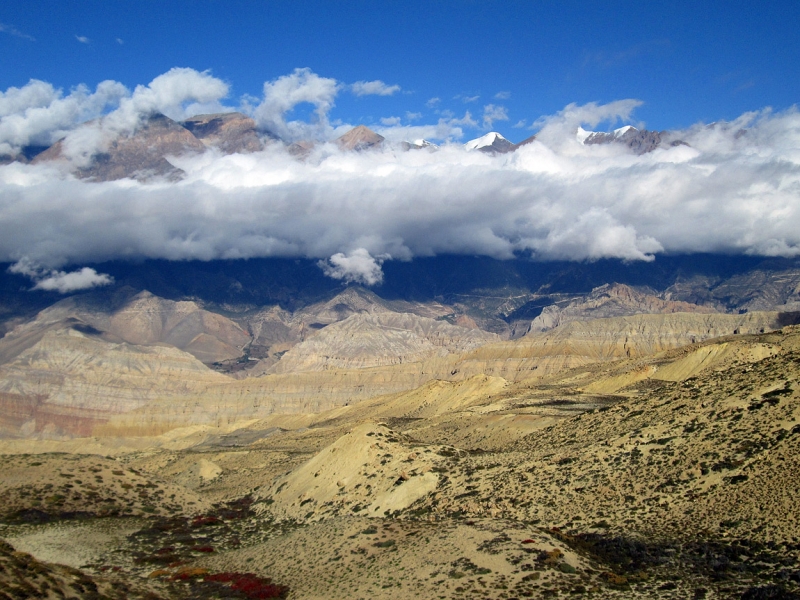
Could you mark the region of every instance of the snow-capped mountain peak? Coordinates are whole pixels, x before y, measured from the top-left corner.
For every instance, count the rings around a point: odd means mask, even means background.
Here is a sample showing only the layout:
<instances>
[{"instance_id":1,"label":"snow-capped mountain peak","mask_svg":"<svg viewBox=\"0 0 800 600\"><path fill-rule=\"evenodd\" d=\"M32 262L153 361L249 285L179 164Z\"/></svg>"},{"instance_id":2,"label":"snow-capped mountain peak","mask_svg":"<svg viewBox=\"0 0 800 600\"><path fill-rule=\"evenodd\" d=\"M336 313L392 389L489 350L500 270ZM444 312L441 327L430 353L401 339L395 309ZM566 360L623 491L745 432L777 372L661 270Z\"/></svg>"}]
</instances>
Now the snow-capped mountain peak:
<instances>
[{"instance_id":1,"label":"snow-capped mountain peak","mask_svg":"<svg viewBox=\"0 0 800 600\"><path fill-rule=\"evenodd\" d=\"M474 150L491 146L498 140L509 141L497 132L490 132L481 137L467 142L464 147L468 150Z\"/></svg>"},{"instance_id":2,"label":"snow-capped mountain peak","mask_svg":"<svg viewBox=\"0 0 800 600\"><path fill-rule=\"evenodd\" d=\"M629 125L613 130L614 137L618 138L622 136L628 132L632 130L634 133L638 131L635 127Z\"/></svg>"},{"instance_id":3,"label":"snow-capped mountain peak","mask_svg":"<svg viewBox=\"0 0 800 600\"><path fill-rule=\"evenodd\" d=\"M588 131L579 126L576 135L577 141L581 144L585 143L586 139L595 134L597 132Z\"/></svg>"},{"instance_id":4,"label":"snow-capped mountain peak","mask_svg":"<svg viewBox=\"0 0 800 600\"><path fill-rule=\"evenodd\" d=\"M581 127L578 127L576 134L577 141L582 144L603 143L619 139L629 132L636 134L639 130L631 125L627 125L616 129L610 133L589 131L585 130Z\"/></svg>"},{"instance_id":5,"label":"snow-capped mountain peak","mask_svg":"<svg viewBox=\"0 0 800 600\"><path fill-rule=\"evenodd\" d=\"M490 132L481 137L470 141L465 144L464 148L469 151L477 150L487 153L505 153L513 150L514 144L509 141L498 132Z\"/></svg>"}]
</instances>

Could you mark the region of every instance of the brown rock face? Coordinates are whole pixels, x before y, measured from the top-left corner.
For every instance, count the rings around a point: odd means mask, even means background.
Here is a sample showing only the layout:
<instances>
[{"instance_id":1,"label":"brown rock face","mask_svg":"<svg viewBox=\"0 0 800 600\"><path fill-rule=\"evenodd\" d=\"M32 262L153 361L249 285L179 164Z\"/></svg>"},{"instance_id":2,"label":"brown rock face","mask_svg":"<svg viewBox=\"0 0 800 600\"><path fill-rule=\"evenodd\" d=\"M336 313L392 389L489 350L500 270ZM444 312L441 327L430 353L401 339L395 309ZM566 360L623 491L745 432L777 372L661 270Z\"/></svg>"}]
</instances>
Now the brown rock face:
<instances>
[{"instance_id":1,"label":"brown rock face","mask_svg":"<svg viewBox=\"0 0 800 600\"><path fill-rule=\"evenodd\" d=\"M204 144L218 148L225 154L258 152L264 148L256 129L256 124L254 120L240 113L234 113L197 115L180 123Z\"/></svg>"},{"instance_id":2,"label":"brown rock face","mask_svg":"<svg viewBox=\"0 0 800 600\"><path fill-rule=\"evenodd\" d=\"M94 426L107 420L113 415L129 411L162 397L174 397L201 392L211 384L229 381L226 376L213 372L192 356L175 348L164 346L135 346L125 343L109 343L93 336L83 334L73 329L47 332L36 344L21 353L16 359L0 368L0 429L11 435L55 437L66 435L88 435Z\"/></svg>"},{"instance_id":3,"label":"brown rock face","mask_svg":"<svg viewBox=\"0 0 800 600\"><path fill-rule=\"evenodd\" d=\"M41 312L34 321L21 325L0 340L0 364L11 360L24 350L38 342L48 331L74 327L112 342L124 341L136 345L148 345L163 343L188 352L207 364L237 358L242 355L243 349L250 341L250 335L238 325L224 316L201 309L196 303L189 301L176 302L157 297L144 290L115 306L109 307L91 296L67 298Z\"/></svg>"},{"instance_id":4,"label":"brown rock face","mask_svg":"<svg viewBox=\"0 0 800 600\"><path fill-rule=\"evenodd\" d=\"M293 347L273 368L274 373L283 373L337 369L358 369L416 362L435 357L443 357L453 353L460 353L499 339L499 336L476 329L455 326L446 322L409 314L387 312L368 314L356 314L344 320L326 327L313 337Z\"/></svg>"},{"instance_id":5,"label":"brown rock face","mask_svg":"<svg viewBox=\"0 0 800 600\"><path fill-rule=\"evenodd\" d=\"M532 332L515 341L487 344L463 356L456 368L460 378L481 374L502 377L510 381L541 378L563 370L589 364L644 356L721 336L741 334L756 334L780 328L778 312L756 312L740 315L678 313L668 314L642 314L612 318L599 318L583 321L572 321L546 332Z\"/></svg>"},{"instance_id":6,"label":"brown rock face","mask_svg":"<svg viewBox=\"0 0 800 600\"><path fill-rule=\"evenodd\" d=\"M512 342L490 342L497 337L482 331L453 326L443 321L387 311L357 314L326 327L297 345L269 369L273 374L236 381L208 369L188 354L166 346L110 343L97 333L81 333L72 329L50 330L0 370L0 378L6 434L21 436L96 433L101 423L105 431L128 435L150 435L187 425L231 422L238 419L259 418L274 413L314 413L386 394L414 389L433 379L462 381L478 375L500 377L509 382L540 379L572 367L642 356L722 335L756 333L776 327L778 313L752 313L740 315L667 314L577 321ZM142 329L134 318L119 330L151 340L153 319L147 318Z\"/></svg>"},{"instance_id":7,"label":"brown rock face","mask_svg":"<svg viewBox=\"0 0 800 600\"><path fill-rule=\"evenodd\" d=\"M111 181L130 177L135 179L144 180L154 177L163 176L178 178L182 172L167 160L167 156L185 154L189 152L203 153L206 146L189 131L176 122L163 115L159 114L151 117L146 121L131 135L121 135L111 142L107 150L94 156L91 165L77 170L76 175L81 178L89 178L99 181ZM35 157L33 164L62 159L64 150L62 140Z\"/></svg>"},{"instance_id":8,"label":"brown rock face","mask_svg":"<svg viewBox=\"0 0 800 600\"><path fill-rule=\"evenodd\" d=\"M358 151L380 147L383 143L385 138L371 130L365 126L359 125L336 140L339 147L345 150L353 150Z\"/></svg>"},{"instance_id":9,"label":"brown rock face","mask_svg":"<svg viewBox=\"0 0 800 600\"><path fill-rule=\"evenodd\" d=\"M545 331L572 321L582 321L601 318L622 317L636 314L711 313L717 312L712 308L675 300L663 300L653 295L642 292L623 284L604 284L596 288L585 298L572 301L565 305L553 305L545 307L540 315L533 320L530 327L530 332Z\"/></svg>"},{"instance_id":10,"label":"brown rock face","mask_svg":"<svg viewBox=\"0 0 800 600\"><path fill-rule=\"evenodd\" d=\"M267 373L293 346L324 332L328 325L340 322L355 315L370 315L385 314L398 316L403 313L435 319L451 313L451 308L435 303L419 303L400 301L385 301L370 291L362 288L349 287L329 300L312 304L292 313L277 307L270 307L243 318L253 340L249 348L249 358L258 360L256 365L245 363L246 373L238 371L239 375L259 376ZM334 351L337 356L342 354Z\"/></svg>"},{"instance_id":11,"label":"brown rock face","mask_svg":"<svg viewBox=\"0 0 800 600\"><path fill-rule=\"evenodd\" d=\"M664 298L706 304L714 307L721 311L741 311L779 310L790 312L800 310L800 270L795 268L776 271L756 269L719 281L719 278L697 275L677 282L665 290Z\"/></svg>"},{"instance_id":12,"label":"brown rock face","mask_svg":"<svg viewBox=\"0 0 800 600\"><path fill-rule=\"evenodd\" d=\"M315 146L314 142L310 141L301 141L303 140L287 145L287 152L291 155L301 160L306 159L312 152Z\"/></svg>"}]
</instances>

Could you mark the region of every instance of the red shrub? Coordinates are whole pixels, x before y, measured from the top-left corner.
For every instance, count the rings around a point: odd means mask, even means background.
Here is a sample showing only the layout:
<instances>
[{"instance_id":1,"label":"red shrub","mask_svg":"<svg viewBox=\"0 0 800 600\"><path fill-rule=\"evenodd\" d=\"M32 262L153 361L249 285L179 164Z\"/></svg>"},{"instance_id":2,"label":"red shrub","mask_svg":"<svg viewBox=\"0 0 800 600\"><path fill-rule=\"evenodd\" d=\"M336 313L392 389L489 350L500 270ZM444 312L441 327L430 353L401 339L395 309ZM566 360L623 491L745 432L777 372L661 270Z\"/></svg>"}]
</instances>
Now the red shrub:
<instances>
[{"instance_id":1,"label":"red shrub","mask_svg":"<svg viewBox=\"0 0 800 600\"><path fill-rule=\"evenodd\" d=\"M229 583L232 589L243 593L249 598L253 600L258 600L276 598L283 598L288 591L288 587L280 585L273 584L270 578L262 578L250 573L241 573L228 572L224 573L218 573L205 578L206 581L213 581L221 583Z\"/></svg>"},{"instance_id":2,"label":"red shrub","mask_svg":"<svg viewBox=\"0 0 800 600\"><path fill-rule=\"evenodd\" d=\"M211 525L214 525L220 522L219 518L212 516L198 516L193 519L191 525L193 528Z\"/></svg>"}]
</instances>

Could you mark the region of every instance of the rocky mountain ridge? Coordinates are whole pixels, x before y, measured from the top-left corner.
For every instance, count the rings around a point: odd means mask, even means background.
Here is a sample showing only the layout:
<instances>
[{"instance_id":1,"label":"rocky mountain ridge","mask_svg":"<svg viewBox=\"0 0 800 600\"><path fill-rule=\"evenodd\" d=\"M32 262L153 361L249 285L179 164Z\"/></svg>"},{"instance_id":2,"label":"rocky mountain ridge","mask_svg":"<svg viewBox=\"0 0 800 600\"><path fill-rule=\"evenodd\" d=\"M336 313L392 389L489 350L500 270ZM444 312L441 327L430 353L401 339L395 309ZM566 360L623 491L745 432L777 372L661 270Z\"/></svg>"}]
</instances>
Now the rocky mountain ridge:
<instances>
[{"instance_id":1,"label":"rocky mountain ridge","mask_svg":"<svg viewBox=\"0 0 800 600\"><path fill-rule=\"evenodd\" d=\"M129 178L146 181L156 178L181 179L184 172L170 162L170 157L204 153L208 147L227 155L258 152L273 143L282 143L269 132L259 131L253 119L238 112L196 115L178 123L163 114L153 114L143 118L131 132L105 131L102 120L89 122L78 126L84 135L58 141L48 148L33 149L12 159L35 164L53 164L71 170L77 177L94 181L108 181ZM677 145L685 142L673 139L669 133L640 130L629 126L610 133L578 131L578 141L586 145L620 143L637 155L650 152L663 145ZM437 146L425 140L390 145L383 136L361 124L335 139L333 144L343 151L362 151L367 149L398 148L402 150L422 149L437 150ZM537 140L535 135L515 144L496 132L490 132L463 145L467 151L476 150L493 156L510 153ZM284 144L288 153L300 159L306 159L318 144L316 140L303 140ZM87 140L99 138L99 146L78 147Z\"/></svg>"},{"instance_id":2,"label":"rocky mountain ridge","mask_svg":"<svg viewBox=\"0 0 800 600\"><path fill-rule=\"evenodd\" d=\"M8 416L7 435L34 437L84 435L93 432L152 435L184 426L238 421L274 413L314 413L359 402L382 395L410 391L434 380L465 381L477 376L496 377L511 383L540 380L567 369L596 363L638 357L719 336L753 334L781 327L779 313L733 315L673 313L571 322L547 332L533 333L515 341L497 342L491 334L409 314L382 312L374 314L356 314L325 328L293 348L263 375L237 380L213 371L189 354L164 344L134 345L107 341L100 332L73 327L46 330L39 340L0 368L1 401Z\"/></svg>"}]
</instances>

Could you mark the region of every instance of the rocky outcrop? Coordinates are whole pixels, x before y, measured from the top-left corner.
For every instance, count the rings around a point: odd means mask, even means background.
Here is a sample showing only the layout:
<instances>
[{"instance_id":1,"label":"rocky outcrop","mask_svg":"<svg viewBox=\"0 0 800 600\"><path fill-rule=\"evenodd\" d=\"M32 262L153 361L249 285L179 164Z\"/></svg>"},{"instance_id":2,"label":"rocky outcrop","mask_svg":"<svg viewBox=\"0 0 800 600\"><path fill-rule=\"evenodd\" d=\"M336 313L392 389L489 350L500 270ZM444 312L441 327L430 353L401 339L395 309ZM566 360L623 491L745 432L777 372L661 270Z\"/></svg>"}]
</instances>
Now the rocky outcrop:
<instances>
[{"instance_id":1,"label":"rocky outcrop","mask_svg":"<svg viewBox=\"0 0 800 600\"><path fill-rule=\"evenodd\" d=\"M434 302L422 303L396 300L387 302L369 290L359 287L349 287L329 300L318 302L302 308L292 313L277 306L262 309L253 315L248 315L241 319L253 336L253 340L249 350L249 358L261 359L255 366L251 365L245 375L256 376L266 374L295 345L317 335L328 326L358 314L408 313L429 318L439 318L452 313L452 308Z\"/></svg>"},{"instance_id":2,"label":"rocky outcrop","mask_svg":"<svg viewBox=\"0 0 800 600\"><path fill-rule=\"evenodd\" d=\"M715 313L713 308L676 300L664 300L652 294L644 293L626 285L614 283L597 287L586 297L570 301L565 304L548 306L531 322L529 332L546 331L573 321L583 321L600 318L619 317L640 314L663 313Z\"/></svg>"},{"instance_id":3,"label":"rocky outcrop","mask_svg":"<svg viewBox=\"0 0 800 600\"><path fill-rule=\"evenodd\" d=\"M34 436L72 434L154 435L186 425L226 425L241 419L263 418L276 413L316 413L384 395L410 391L436 379L460 382L482 375L510 382L540 380L569 368L629 358L641 357L718 336L757 333L780 326L777 312L734 315L672 313L569 322L548 332L531 334L512 342L499 342L497 337L480 330L458 327L441 320L379 310L359 313L316 331L314 335L293 346L265 376L234 380L210 370L189 354L163 344L141 345L107 341L101 331L80 333L73 328L49 330L36 342L0 369L0 375L5 431L14 435ZM139 327L135 311L119 330L145 341L161 333L152 329L154 319L147 317Z\"/></svg>"},{"instance_id":4,"label":"rocky outcrop","mask_svg":"<svg viewBox=\"0 0 800 600\"><path fill-rule=\"evenodd\" d=\"M585 132L588 134L582 142L587 145L617 143L625 146L637 155L648 153L662 146L687 145L683 141L675 139L669 132L661 132L638 129L630 126L626 126L610 133L600 132Z\"/></svg>"},{"instance_id":5,"label":"rocky outcrop","mask_svg":"<svg viewBox=\"0 0 800 600\"><path fill-rule=\"evenodd\" d=\"M241 418L260 418L277 413L317 413L339 407L352 406L371 398L414 390L434 380L458 382L475 381L475 377L485 375L493 378L492 389L499 381L517 382L542 380L570 368L644 356L719 336L754 333L776 326L777 313L755 313L744 315L698 315L677 313L668 315L639 315L630 317L570 323L552 331L528 336L512 342L488 343L464 354L437 355L415 362L393 363L365 368L319 368L326 357L314 357L313 370L278 373L208 386L201 397L181 397L158 399L134 411L113 417L104 427L104 432L119 435L151 435L189 424L226 424Z\"/></svg>"},{"instance_id":6,"label":"rocky outcrop","mask_svg":"<svg viewBox=\"0 0 800 600\"><path fill-rule=\"evenodd\" d=\"M115 416L101 427L93 429L96 435L158 435L166 431L190 425L204 425L223 426L239 420L265 418L280 413L293 414L314 413L355 404L370 398L414 389L443 373L448 373L452 360L429 361L363 369L311 371L306 372L274 374L213 384L204 387L202 393L192 395L162 396L133 411Z\"/></svg>"},{"instance_id":7,"label":"rocky outcrop","mask_svg":"<svg viewBox=\"0 0 800 600\"><path fill-rule=\"evenodd\" d=\"M359 151L381 147L386 138L376 133L365 126L359 125L343 135L336 139L336 143L341 149L351 151Z\"/></svg>"},{"instance_id":8,"label":"rocky outcrop","mask_svg":"<svg viewBox=\"0 0 800 600\"><path fill-rule=\"evenodd\" d=\"M498 336L476 329L455 326L448 323L414 315L384 311L380 312L356 314L322 329L314 336L289 350L271 371L275 373L282 373L338 369L357 369L423 361L430 358L465 352L489 342L499 340Z\"/></svg>"},{"instance_id":9,"label":"rocky outcrop","mask_svg":"<svg viewBox=\"0 0 800 600\"><path fill-rule=\"evenodd\" d=\"M636 315L624 317L569 322L550 331L531 333L517 340L485 345L463 356L455 367L462 378L482 374L502 377L510 381L544 377L565 369L598 362L651 355L669 349L727 335L763 333L780 327L779 315L776 311L738 315L678 313Z\"/></svg>"},{"instance_id":10,"label":"rocky outcrop","mask_svg":"<svg viewBox=\"0 0 800 600\"><path fill-rule=\"evenodd\" d=\"M223 113L198 115L180 123L205 145L215 147L225 154L258 152L264 148L257 131L255 121L251 118L237 112Z\"/></svg>"},{"instance_id":11,"label":"rocky outcrop","mask_svg":"<svg viewBox=\"0 0 800 600\"><path fill-rule=\"evenodd\" d=\"M94 426L107 420L113 415L130 411L158 399L200 394L211 385L230 380L226 376L213 372L191 355L165 345L137 346L125 343L109 343L95 336L87 335L73 329L48 332L34 345L21 353L14 360L0 368L0 424L7 435L56 437L64 435L89 435Z\"/></svg>"}]
</instances>

